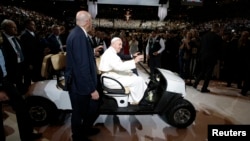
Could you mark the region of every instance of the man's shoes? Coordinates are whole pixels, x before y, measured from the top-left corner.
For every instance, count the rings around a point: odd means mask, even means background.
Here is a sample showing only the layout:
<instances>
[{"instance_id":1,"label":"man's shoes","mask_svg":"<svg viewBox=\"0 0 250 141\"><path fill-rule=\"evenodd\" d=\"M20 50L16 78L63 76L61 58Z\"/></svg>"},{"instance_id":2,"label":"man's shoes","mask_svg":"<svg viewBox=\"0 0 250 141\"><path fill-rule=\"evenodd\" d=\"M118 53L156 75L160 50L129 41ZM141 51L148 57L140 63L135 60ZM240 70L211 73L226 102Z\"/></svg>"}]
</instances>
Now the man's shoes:
<instances>
[{"instance_id":1,"label":"man's shoes","mask_svg":"<svg viewBox=\"0 0 250 141\"><path fill-rule=\"evenodd\" d=\"M207 89L201 89L201 92L204 93L209 93L211 91Z\"/></svg>"},{"instance_id":2,"label":"man's shoes","mask_svg":"<svg viewBox=\"0 0 250 141\"><path fill-rule=\"evenodd\" d=\"M35 140L36 140L42 137L42 133L32 133L30 138L31 138L32 141Z\"/></svg>"},{"instance_id":3,"label":"man's shoes","mask_svg":"<svg viewBox=\"0 0 250 141\"><path fill-rule=\"evenodd\" d=\"M246 96L247 94L246 93L241 91L240 93L242 96Z\"/></svg>"},{"instance_id":4,"label":"man's shoes","mask_svg":"<svg viewBox=\"0 0 250 141\"><path fill-rule=\"evenodd\" d=\"M90 128L85 131L86 136L92 136L97 134L100 133L100 129L96 128Z\"/></svg>"}]
</instances>

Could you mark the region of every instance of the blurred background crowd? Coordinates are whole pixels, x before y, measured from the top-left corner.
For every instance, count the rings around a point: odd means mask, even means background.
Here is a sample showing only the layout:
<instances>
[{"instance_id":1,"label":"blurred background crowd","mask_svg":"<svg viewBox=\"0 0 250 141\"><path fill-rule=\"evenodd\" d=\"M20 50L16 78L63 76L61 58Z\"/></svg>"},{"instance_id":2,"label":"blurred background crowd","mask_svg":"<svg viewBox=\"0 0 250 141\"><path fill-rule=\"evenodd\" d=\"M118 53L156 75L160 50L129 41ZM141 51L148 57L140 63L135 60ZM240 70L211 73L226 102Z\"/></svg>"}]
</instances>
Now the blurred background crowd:
<instances>
[{"instance_id":1,"label":"blurred background crowd","mask_svg":"<svg viewBox=\"0 0 250 141\"><path fill-rule=\"evenodd\" d=\"M170 0L170 7L168 15L163 21L159 21L156 15L149 15L156 10L151 7L146 7L147 9L140 8L139 11L132 13L146 13L146 15L139 15L143 17L131 15L132 18L127 22L124 18L124 13L116 9L115 12L123 14L120 16L112 17L109 6L100 6L99 14L93 21L94 27L90 35L99 39L101 43L108 47L110 43L110 39L115 36L121 37L123 41L123 54L129 54L130 44L135 39L138 43L137 47L140 52L145 54L145 50L148 40L151 36L151 31L156 31L158 36L165 40L165 49L162 53L161 67L179 73L188 83L195 78L199 69L199 60L200 40L203 35L211 29L212 24L219 23L221 28L219 34L223 42L221 49L220 58L214 70L213 78L228 82L227 83L229 87L232 83L236 83L239 89L242 87L242 83L247 74L247 62L249 62L245 56L249 56L250 54L246 49L250 47L249 40L250 20L247 8L250 5L248 0L218 0L204 1L203 6L181 5L180 2ZM69 1L59 1L55 0L43 1L21 1L17 0L7 1L3 0L0 4L0 21L7 19L13 20L17 25L18 32L20 35L25 28L25 21L28 19L34 20L36 27L36 33L44 50L44 55L51 53L51 47L48 39L51 34L59 34L61 41L65 46L67 36L74 24L75 11L82 9L87 10L87 2L83 0ZM187 50L188 58L183 58L184 53L180 47L185 39L192 43L192 47ZM145 57L144 64L148 63ZM187 59L184 63L181 59ZM76 9L75 5L79 6Z\"/></svg>"}]
</instances>

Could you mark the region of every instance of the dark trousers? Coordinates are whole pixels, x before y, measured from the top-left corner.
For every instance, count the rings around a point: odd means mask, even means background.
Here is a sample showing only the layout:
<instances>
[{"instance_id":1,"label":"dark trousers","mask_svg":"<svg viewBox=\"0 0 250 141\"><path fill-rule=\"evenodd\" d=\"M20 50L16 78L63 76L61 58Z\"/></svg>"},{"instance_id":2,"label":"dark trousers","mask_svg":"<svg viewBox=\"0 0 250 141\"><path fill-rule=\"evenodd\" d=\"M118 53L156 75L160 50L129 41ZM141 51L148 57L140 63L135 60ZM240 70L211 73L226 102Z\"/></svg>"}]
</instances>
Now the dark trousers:
<instances>
[{"instance_id":1,"label":"dark trousers","mask_svg":"<svg viewBox=\"0 0 250 141\"><path fill-rule=\"evenodd\" d=\"M71 125L72 135L72 140L75 141L81 141L85 139L87 139L86 134L85 134L87 130L93 126L93 124L98 116L98 115L97 111L99 106L99 101L95 100L92 100L90 95L80 95L73 92L70 92L70 96L72 107Z\"/></svg>"},{"instance_id":2,"label":"dark trousers","mask_svg":"<svg viewBox=\"0 0 250 141\"><path fill-rule=\"evenodd\" d=\"M245 95L247 94L247 93L250 89L250 80L249 79L245 81L244 80L243 86L241 90L241 93Z\"/></svg>"},{"instance_id":3,"label":"dark trousers","mask_svg":"<svg viewBox=\"0 0 250 141\"><path fill-rule=\"evenodd\" d=\"M1 110L0 114L0 118L2 121L0 123L0 139L1 141L5 141L5 133L3 123L3 114L2 110ZM2 103L0 101L0 109L3 109L2 108Z\"/></svg>"},{"instance_id":4,"label":"dark trousers","mask_svg":"<svg viewBox=\"0 0 250 141\"><path fill-rule=\"evenodd\" d=\"M38 62L36 62L38 63L33 65L33 69L31 71L31 77L33 82L41 81L42 79L41 73L41 69L42 63Z\"/></svg>"},{"instance_id":5,"label":"dark trousers","mask_svg":"<svg viewBox=\"0 0 250 141\"><path fill-rule=\"evenodd\" d=\"M20 63L18 64L16 70L17 68L16 74L10 74L9 76L9 80L15 84L18 91L21 95L27 94L26 93L28 90L28 88L31 84L31 79L30 77L26 77L30 75L30 72L27 67L24 63Z\"/></svg>"},{"instance_id":6,"label":"dark trousers","mask_svg":"<svg viewBox=\"0 0 250 141\"><path fill-rule=\"evenodd\" d=\"M242 87L241 92L243 95L246 95L247 93L250 89L250 73L249 75L250 71L249 73L250 69L247 70L249 70L247 75L246 76L245 80Z\"/></svg>"},{"instance_id":7,"label":"dark trousers","mask_svg":"<svg viewBox=\"0 0 250 141\"><path fill-rule=\"evenodd\" d=\"M4 78L3 81L3 88L9 98L8 104L10 104L15 112L19 131L20 137L22 141L31 141L31 135L33 132L33 128L31 123L31 119L30 119L25 101L21 95L19 93L16 88L8 79ZM1 117L2 121L0 125L0 134L3 135L4 135L4 133L2 111L1 112ZM0 136L1 139L5 139L4 138ZM2 106L1 107L2 109Z\"/></svg>"},{"instance_id":8,"label":"dark trousers","mask_svg":"<svg viewBox=\"0 0 250 141\"><path fill-rule=\"evenodd\" d=\"M148 59L149 63L148 61L149 64L147 65L149 65L151 77L152 77L153 74L154 76L154 71L156 68L160 68L161 66L161 55L160 54L156 56L150 56L149 61Z\"/></svg>"},{"instance_id":9,"label":"dark trousers","mask_svg":"<svg viewBox=\"0 0 250 141\"><path fill-rule=\"evenodd\" d=\"M208 60L202 60L200 66L201 64L201 70L198 74L197 78L195 79L194 86L197 87L198 83L199 85L200 80L204 78L204 82L202 88L202 90L208 89L207 88L209 84L210 79L211 79L214 68L216 64L216 61Z\"/></svg>"}]
</instances>

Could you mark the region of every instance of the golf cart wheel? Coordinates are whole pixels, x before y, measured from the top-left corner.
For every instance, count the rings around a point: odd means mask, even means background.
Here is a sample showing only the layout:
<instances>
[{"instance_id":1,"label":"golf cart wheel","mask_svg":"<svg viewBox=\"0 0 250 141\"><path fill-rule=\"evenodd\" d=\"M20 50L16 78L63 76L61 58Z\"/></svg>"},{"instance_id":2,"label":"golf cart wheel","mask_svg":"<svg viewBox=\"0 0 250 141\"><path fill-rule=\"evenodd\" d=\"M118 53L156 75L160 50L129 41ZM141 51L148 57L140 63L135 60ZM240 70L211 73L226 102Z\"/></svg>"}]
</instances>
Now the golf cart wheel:
<instances>
[{"instance_id":1,"label":"golf cart wheel","mask_svg":"<svg viewBox=\"0 0 250 141\"><path fill-rule=\"evenodd\" d=\"M185 128L192 124L195 119L196 115L196 111L193 105L188 101L184 99L178 99L170 108L165 114L166 119L167 123L171 125L172 126L179 128Z\"/></svg>"},{"instance_id":2,"label":"golf cart wheel","mask_svg":"<svg viewBox=\"0 0 250 141\"><path fill-rule=\"evenodd\" d=\"M58 114L58 110L55 104L46 98L39 96L30 96L26 98L26 103L27 101L29 115L31 119L34 126L41 126L49 124L53 122L57 118Z\"/></svg>"}]
</instances>

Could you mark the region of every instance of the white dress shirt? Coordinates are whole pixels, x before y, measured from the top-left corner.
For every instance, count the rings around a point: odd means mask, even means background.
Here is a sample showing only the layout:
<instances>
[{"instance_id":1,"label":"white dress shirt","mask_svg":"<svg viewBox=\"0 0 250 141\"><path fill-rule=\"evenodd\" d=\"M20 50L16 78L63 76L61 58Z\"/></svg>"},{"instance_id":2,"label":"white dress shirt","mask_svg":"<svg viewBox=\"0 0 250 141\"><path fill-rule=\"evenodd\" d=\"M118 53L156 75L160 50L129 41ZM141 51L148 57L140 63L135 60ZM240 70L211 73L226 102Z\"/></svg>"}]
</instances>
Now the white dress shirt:
<instances>
[{"instance_id":1,"label":"white dress shirt","mask_svg":"<svg viewBox=\"0 0 250 141\"><path fill-rule=\"evenodd\" d=\"M157 52L158 52L158 54L162 53L165 49L165 42L161 37L159 42L161 47ZM150 54L149 53L149 42L150 38L149 37L146 47L146 55ZM155 41L158 37L159 36L157 36L153 38L154 43Z\"/></svg>"},{"instance_id":2,"label":"white dress shirt","mask_svg":"<svg viewBox=\"0 0 250 141\"><path fill-rule=\"evenodd\" d=\"M22 59L21 61L21 57L18 50L16 49L15 44L12 39L14 36L9 36L8 34L4 33L3 33L7 38L10 43L15 51L17 55L17 62L20 63L21 63ZM19 43L17 41L18 49L19 47L21 51L22 51Z\"/></svg>"},{"instance_id":3,"label":"white dress shirt","mask_svg":"<svg viewBox=\"0 0 250 141\"><path fill-rule=\"evenodd\" d=\"M4 77L7 75L7 71L6 70L4 57L2 53L2 49L0 49L0 66L2 70L3 74L3 78Z\"/></svg>"}]
</instances>

